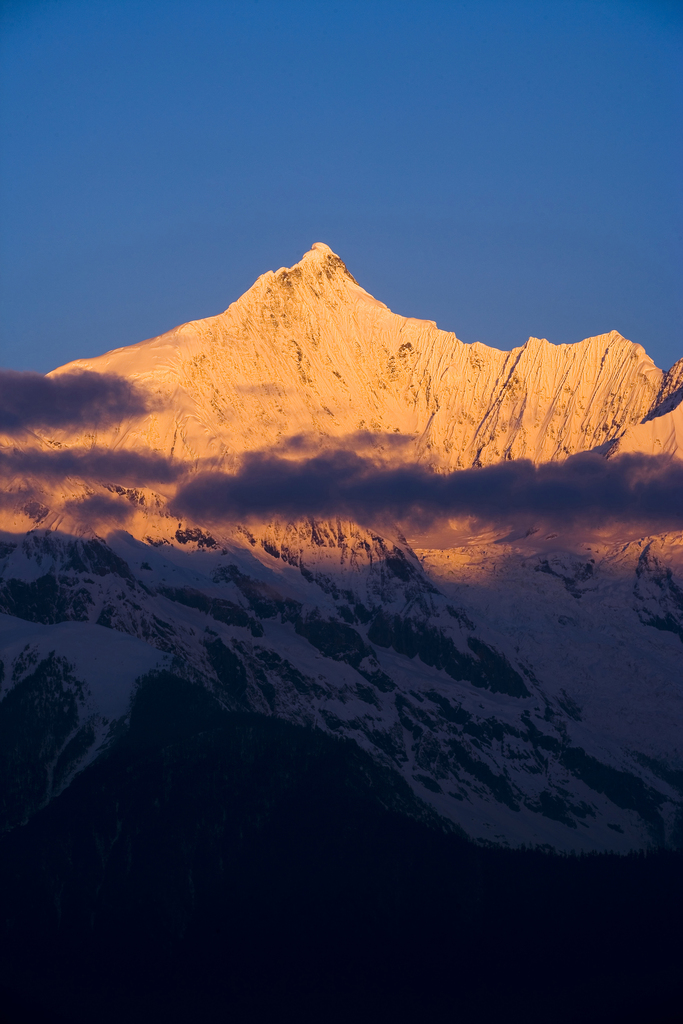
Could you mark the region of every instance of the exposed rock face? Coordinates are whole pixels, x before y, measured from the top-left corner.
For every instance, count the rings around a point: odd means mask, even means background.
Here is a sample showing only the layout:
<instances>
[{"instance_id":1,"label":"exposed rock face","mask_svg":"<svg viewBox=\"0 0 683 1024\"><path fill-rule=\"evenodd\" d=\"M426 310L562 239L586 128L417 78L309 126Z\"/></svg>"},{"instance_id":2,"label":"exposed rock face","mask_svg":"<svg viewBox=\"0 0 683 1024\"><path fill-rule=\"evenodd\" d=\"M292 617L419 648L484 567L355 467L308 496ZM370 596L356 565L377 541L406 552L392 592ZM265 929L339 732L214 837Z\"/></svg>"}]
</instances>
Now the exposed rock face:
<instances>
[{"instance_id":1,"label":"exposed rock face","mask_svg":"<svg viewBox=\"0 0 683 1024\"><path fill-rule=\"evenodd\" d=\"M618 538L598 544L583 538L477 536L453 547L413 549L391 524L373 530L342 519L211 524L185 521L170 513L166 492L94 480L67 480L5 508L0 560L0 648L5 680L0 695L0 733L26 732L26 743L5 755L7 827L22 822L106 748L114 728L125 728L136 677L164 667L211 690L225 708L274 716L355 740L377 762L402 774L417 796L449 823L481 841L583 850L639 848L683 842L683 686L683 559L680 536ZM640 347L614 333L559 347L535 338L509 353L461 342L432 323L398 317L364 291L328 247L318 243L295 267L266 274L223 314L177 328L162 337L63 367L121 374L147 387L156 403L150 413L96 434L38 434L23 443L50 448L91 447L158 452L189 467L202 458L230 470L245 452L272 449L293 455L303 434L307 452L340 442L448 470L522 457L541 462L588 450L680 454L683 437L683 360L663 375ZM89 529L69 518L69 501L86 496L131 508L125 534L103 516Z\"/></svg>"},{"instance_id":2,"label":"exposed rock face","mask_svg":"<svg viewBox=\"0 0 683 1024\"><path fill-rule=\"evenodd\" d=\"M683 399L683 358L675 363L664 375L658 396L652 411L647 418L653 418L675 409Z\"/></svg>"}]
</instances>

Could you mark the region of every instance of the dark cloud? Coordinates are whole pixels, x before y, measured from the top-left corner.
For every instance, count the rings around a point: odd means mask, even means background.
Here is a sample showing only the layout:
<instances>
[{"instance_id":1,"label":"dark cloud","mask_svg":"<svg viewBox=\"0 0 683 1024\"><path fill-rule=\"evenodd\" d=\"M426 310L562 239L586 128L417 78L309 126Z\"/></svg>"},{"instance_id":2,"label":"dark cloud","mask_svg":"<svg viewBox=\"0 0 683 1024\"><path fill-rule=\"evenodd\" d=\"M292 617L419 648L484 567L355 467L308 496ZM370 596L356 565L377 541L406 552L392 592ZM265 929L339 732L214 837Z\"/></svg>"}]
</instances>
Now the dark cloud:
<instances>
[{"instance_id":1,"label":"dark cloud","mask_svg":"<svg viewBox=\"0 0 683 1024\"><path fill-rule=\"evenodd\" d=\"M395 432L379 432L362 430L347 434L340 438L308 433L293 435L280 439L277 443L277 452L312 456L318 453L342 450L356 453L367 452L371 453L393 451L400 452L417 441L418 435L407 435Z\"/></svg>"},{"instance_id":2,"label":"dark cloud","mask_svg":"<svg viewBox=\"0 0 683 1024\"><path fill-rule=\"evenodd\" d=\"M179 489L174 504L175 510L202 522L279 515L289 517L339 515L366 522L386 517L425 525L439 518L471 516L489 523L547 522L564 526L588 524L594 527L609 522L643 523L658 530L683 527L683 463L665 458L629 454L609 460L592 452L574 456L561 463L549 463L537 466L525 459L487 467L440 474L415 464L386 468L347 450L298 461L257 453L246 456L238 474L201 473Z\"/></svg>"},{"instance_id":3,"label":"dark cloud","mask_svg":"<svg viewBox=\"0 0 683 1024\"><path fill-rule=\"evenodd\" d=\"M0 475L7 477L35 477L47 480L54 480L73 477L111 482L133 486L142 486L154 483L168 483L177 480L187 469L181 464L175 464L159 455L122 450L94 449L68 449L49 451L35 449L23 450L0 450Z\"/></svg>"},{"instance_id":4,"label":"dark cloud","mask_svg":"<svg viewBox=\"0 0 683 1024\"><path fill-rule=\"evenodd\" d=\"M138 415L148 410L150 402L149 396L122 377L85 371L64 374L54 377L47 377L37 373L0 370L0 432L17 433L33 428L45 428L105 426L129 416Z\"/></svg>"},{"instance_id":5,"label":"dark cloud","mask_svg":"<svg viewBox=\"0 0 683 1024\"><path fill-rule=\"evenodd\" d=\"M336 450L296 459L265 452L247 454L236 474L226 474L204 463L205 469L190 478L187 464L172 462L157 454L93 448L55 450L0 450L0 476L23 488L32 480L54 481L68 477L134 487L158 484L180 484L170 509L201 523L279 516L290 518L340 516L367 523L390 520L422 528L446 518L471 518L498 526L589 526L593 528L612 523L641 524L650 531L683 528L683 461L632 454L609 459L594 453L579 454L559 463L534 464L523 459L481 468L439 474L417 463L380 463L355 451ZM91 514L114 515L118 504L114 498L111 505L90 508Z\"/></svg>"},{"instance_id":6,"label":"dark cloud","mask_svg":"<svg viewBox=\"0 0 683 1024\"><path fill-rule=\"evenodd\" d=\"M106 519L114 521L119 524L125 523L132 515L134 510L131 505L119 499L109 497L105 495L92 495L82 499L69 502L65 505L65 510L75 518L87 523L96 520Z\"/></svg>"}]
</instances>

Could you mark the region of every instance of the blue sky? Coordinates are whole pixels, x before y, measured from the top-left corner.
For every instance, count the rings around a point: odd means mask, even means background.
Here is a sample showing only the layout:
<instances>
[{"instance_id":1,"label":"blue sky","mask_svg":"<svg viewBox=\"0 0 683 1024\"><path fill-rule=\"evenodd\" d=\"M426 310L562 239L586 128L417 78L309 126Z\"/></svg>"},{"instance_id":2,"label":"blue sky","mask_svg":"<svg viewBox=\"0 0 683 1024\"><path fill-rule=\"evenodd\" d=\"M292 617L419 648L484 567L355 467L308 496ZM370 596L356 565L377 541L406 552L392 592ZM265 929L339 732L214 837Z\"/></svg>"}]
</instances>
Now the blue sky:
<instances>
[{"instance_id":1,"label":"blue sky","mask_svg":"<svg viewBox=\"0 0 683 1024\"><path fill-rule=\"evenodd\" d=\"M314 240L331 244L364 286L401 314L433 319L462 338L508 349L532 334L565 343L614 329L642 344L664 369L683 355L681 268L682 3L477 0L470 2L206 0L5 1L1 9L1 316L0 365L41 370L155 335L181 322L221 312L264 271L295 263Z\"/></svg>"}]
</instances>

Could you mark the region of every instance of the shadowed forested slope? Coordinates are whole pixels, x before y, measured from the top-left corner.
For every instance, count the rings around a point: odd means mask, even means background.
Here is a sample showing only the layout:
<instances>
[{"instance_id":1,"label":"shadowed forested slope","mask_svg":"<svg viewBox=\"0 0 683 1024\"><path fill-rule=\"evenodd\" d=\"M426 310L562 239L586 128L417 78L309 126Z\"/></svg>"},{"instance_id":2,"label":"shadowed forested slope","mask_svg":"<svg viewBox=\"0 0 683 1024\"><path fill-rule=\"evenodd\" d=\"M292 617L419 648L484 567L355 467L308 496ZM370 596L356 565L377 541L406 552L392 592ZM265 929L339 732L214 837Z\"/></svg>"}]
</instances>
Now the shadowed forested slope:
<instances>
[{"instance_id":1,"label":"shadowed forested slope","mask_svg":"<svg viewBox=\"0 0 683 1024\"><path fill-rule=\"evenodd\" d=\"M679 925L683 908L683 856L671 851L643 855L571 857L479 847L448 832L398 775L381 768L351 742L271 718L225 712L207 691L165 672L149 675L137 692L128 729L64 793L0 843L3 942L2 970L9 1020L117 1021L242 1021L265 1014L279 1020L356 1020L663 1021L674 1018L681 949Z\"/></svg>"}]
</instances>

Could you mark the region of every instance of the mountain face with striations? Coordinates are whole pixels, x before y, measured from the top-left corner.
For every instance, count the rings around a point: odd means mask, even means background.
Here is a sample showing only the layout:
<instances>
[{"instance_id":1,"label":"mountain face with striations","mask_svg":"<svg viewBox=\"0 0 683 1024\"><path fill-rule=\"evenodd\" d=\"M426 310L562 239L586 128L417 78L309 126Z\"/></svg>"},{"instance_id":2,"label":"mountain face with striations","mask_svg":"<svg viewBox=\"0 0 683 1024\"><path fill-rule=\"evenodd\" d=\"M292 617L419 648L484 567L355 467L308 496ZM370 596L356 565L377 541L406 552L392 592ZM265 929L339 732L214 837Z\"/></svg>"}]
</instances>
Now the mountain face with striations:
<instances>
[{"instance_id":1,"label":"mountain face with striations","mask_svg":"<svg viewBox=\"0 0 683 1024\"><path fill-rule=\"evenodd\" d=\"M298 434L310 435L322 443L364 431L402 435L412 440L414 455L440 468L453 469L517 458L545 461L596 448L676 453L683 436L683 408L676 405L683 393L683 359L664 375L641 348L614 332L571 345L556 346L535 338L509 353L478 344L466 345L431 321L400 317L359 287L338 256L319 242L294 268L266 273L223 314L184 325L160 337L92 359L68 364L53 373L85 369L119 374L139 382L160 397L161 408L140 420L123 423L95 441L114 447L148 447L183 461L209 457L228 460L246 451L270 449Z\"/></svg>"},{"instance_id":2,"label":"mountain face with striations","mask_svg":"<svg viewBox=\"0 0 683 1024\"><path fill-rule=\"evenodd\" d=\"M1 525L0 630L3 830L22 824L103 757L126 728L137 686L152 673L171 673L204 687L228 710L266 716L355 741L382 769L406 780L417 800L402 809L483 842L583 851L681 845L683 838L683 540L680 535L587 537L451 530L446 541L404 535L398 525L279 516L217 523L175 514L173 484L72 473L67 479L11 479ZM440 473L523 458L542 463L593 450L608 459L626 451L680 458L683 447L683 359L664 374L639 346L613 332L561 347L533 338L511 353L460 341L431 322L399 317L360 287L334 252L319 242L295 267L265 274L226 313L182 326L160 337L54 370L52 376L83 370L123 376L150 395L148 409L104 429L36 431L18 446L42 453L91 450L153 454L189 476L200 466L233 474L247 453L299 454L361 448L379 462L420 464Z\"/></svg>"}]
</instances>

